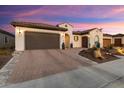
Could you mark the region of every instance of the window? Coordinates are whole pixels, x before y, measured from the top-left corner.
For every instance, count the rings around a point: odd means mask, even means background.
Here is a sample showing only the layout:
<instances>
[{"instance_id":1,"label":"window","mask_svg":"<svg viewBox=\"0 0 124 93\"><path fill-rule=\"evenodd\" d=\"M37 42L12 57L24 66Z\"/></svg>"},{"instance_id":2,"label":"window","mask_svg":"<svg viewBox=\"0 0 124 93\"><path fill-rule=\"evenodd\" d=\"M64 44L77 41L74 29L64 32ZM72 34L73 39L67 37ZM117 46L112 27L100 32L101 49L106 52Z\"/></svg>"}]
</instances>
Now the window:
<instances>
[{"instance_id":1,"label":"window","mask_svg":"<svg viewBox=\"0 0 124 93\"><path fill-rule=\"evenodd\" d=\"M79 37L78 39L78 36L74 36L74 41L78 41Z\"/></svg>"},{"instance_id":2,"label":"window","mask_svg":"<svg viewBox=\"0 0 124 93\"><path fill-rule=\"evenodd\" d=\"M8 37L7 39L6 35L4 39L6 40L4 40L5 44L8 43Z\"/></svg>"},{"instance_id":3,"label":"window","mask_svg":"<svg viewBox=\"0 0 124 93\"><path fill-rule=\"evenodd\" d=\"M95 42L99 42L99 36L97 34L95 37L95 41L94 39Z\"/></svg>"}]
</instances>

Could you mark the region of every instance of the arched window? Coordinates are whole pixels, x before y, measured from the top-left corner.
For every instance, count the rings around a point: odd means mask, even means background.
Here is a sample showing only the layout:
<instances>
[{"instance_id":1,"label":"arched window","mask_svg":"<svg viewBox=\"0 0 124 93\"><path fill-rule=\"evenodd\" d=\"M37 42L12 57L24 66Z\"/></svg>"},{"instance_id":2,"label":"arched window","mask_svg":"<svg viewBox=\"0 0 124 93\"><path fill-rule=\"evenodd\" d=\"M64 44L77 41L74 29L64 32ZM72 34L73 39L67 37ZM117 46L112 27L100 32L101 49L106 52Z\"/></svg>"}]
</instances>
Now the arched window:
<instances>
[{"instance_id":1,"label":"arched window","mask_svg":"<svg viewBox=\"0 0 124 93\"><path fill-rule=\"evenodd\" d=\"M95 37L95 41L94 39L95 42L99 42L99 36L97 34Z\"/></svg>"}]
</instances>

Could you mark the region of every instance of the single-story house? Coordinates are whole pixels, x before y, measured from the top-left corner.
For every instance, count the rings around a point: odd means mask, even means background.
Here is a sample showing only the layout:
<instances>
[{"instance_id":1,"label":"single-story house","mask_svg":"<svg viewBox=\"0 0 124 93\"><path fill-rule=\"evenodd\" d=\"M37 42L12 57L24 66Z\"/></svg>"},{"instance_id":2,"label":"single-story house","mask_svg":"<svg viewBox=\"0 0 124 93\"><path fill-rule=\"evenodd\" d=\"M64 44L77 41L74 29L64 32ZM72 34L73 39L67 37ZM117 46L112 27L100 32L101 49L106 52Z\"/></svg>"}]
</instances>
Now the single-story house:
<instances>
[{"instance_id":1,"label":"single-story house","mask_svg":"<svg viewBox=\"0 0 124 93\"><path fill-rule=\"evenodd\" d=\"M15 39L14 40L15 36L12 34L4 30L0 29L0 48L14 48L15 44L14 45Z\"/></svg>"},{"instance_id":2,"label":"single-story house","mask_svg":"<svg viewBox=\"0 0 124 93\"><path fill-rule=\"evenodd\" d=\"M86 48L90 48L94 46L95 44L95 42L99 41L100 45L100 47L107 47L111 45L111 44L118 45L120 45L115 43L120 37L120 34L119 37L110 35L108 34L103 34L102 29L95 28L83 31L74 31L74 27L70 24L66 23L62 23L57 25L56 26L42 23L23 22L21 22L15 21L11 23L15 28L15 50L18 51L30 50L37 49L62 49L64 44L65 48L72 48L70 47L77 48L82 48L80 47Z\"/></svg>"},{"instance_id":3,"label":"single-story house","mask_svg":"<svg viewBox=\"0 0 124 93\"><path fill-rule=\"evenodd\" d=\"M103 37L103 47L106 47L112 45L116 47L123 47L124 45L124 34L115 34L117 35L104 34Z\"/></svg>"},{"instance_id":4,"label":"single-story house","mask_svg":"<svg viewBox=\"0 0 124 93\"><path fill-rule=\"evenodd\" d=\"M104 32L103 37L103 47L107 47L112 45L113 43L114 45L113 40L113 36L109 34L105 34Z\"/></svg>"},{"instance_id":5,"label":"single-story house","mask_svg":"<svg viewBox=\"0 0 124 93\"><path fill-rule=\"evenodd\" d=\"M115 34L117 35L113 35L113 40L114 44L113 42L114 46L119 47L120 47L124 46L124 34Z\"/></svg>"},{"instance_id":6,"label":"single-story house","mask_svg":"<svg viewBox=\"0 0 124 93\"><path fill-rule=\"evenodd\" d=\"M103 34L101 30L102 29L95 28L84 31L73 31L73 27L74 28L71 24L65 23L59 24L55 26L41 23L22 22L21 22L12 22L11 25L13 25L15 28L15 47L16 51L21 51L35 49L62 49L62 45L64 44L66 48L70 48L72 44L73 48L84 47L88 48L93 46L94 44L94 42L99 41L101 45L102 48L103 44Z\"/></svg>"}]
</instances>

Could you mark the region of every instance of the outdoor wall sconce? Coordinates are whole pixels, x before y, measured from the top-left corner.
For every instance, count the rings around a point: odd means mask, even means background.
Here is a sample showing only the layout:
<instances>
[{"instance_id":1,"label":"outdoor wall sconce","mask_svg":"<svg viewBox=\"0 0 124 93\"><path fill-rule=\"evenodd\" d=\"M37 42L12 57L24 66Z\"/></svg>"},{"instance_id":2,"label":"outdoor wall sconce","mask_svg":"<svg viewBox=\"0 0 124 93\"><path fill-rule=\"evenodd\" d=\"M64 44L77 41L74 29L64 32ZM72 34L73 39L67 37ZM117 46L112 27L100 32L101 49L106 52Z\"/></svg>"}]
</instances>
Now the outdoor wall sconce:
<instances>
[{"instance_id":1,"label":"outdoor wall sconce","mask_svg":"<svg viewBox=\"0 0 124 93\"><path fill-rule=\"evenodd\" d=\"M20 34L21 34L20 30L19 33Z\"/></svg>"},{"instance_id":2,"label":"outdoor wall sconce","mask_svg":"<svg viewBox=\"0 0 124 93\"><path fill-rule=\"evenodd\" d=\"M18 32L20 36L21 34L20 28L19 27L19 31Z\"/></svg>"}]
</instances>

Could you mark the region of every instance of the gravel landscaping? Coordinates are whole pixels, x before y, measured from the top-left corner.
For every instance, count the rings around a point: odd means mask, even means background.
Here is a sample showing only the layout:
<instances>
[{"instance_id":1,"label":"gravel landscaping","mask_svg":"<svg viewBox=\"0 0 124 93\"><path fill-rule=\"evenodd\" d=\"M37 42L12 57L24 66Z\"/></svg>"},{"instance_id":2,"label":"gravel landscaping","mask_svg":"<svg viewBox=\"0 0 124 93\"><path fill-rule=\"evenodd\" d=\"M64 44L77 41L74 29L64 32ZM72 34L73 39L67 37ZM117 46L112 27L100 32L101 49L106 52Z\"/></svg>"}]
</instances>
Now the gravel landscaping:
<instances>
[{"instance_id":1,"label":"gravel landscaping","mask_svg":"<svg viewBox=\"0 0 124 93\"><path fill-rule=\"evenodd\" d=\"M12 50L4 49L0 49L0 70L12 57Z\"/></svg>"},{"instance_id":2,"label":"gravel landscaping","mask_svg":"<svg viewBox=\"0 0 124 93\"><path fill-rule=\"evenodd\" d=\"M111 55L107 54L107 51L102 49L101 51L102 55L105 59L101 59L97 58L94 57L94 50L92 49L86 49L88 50L83 50L79 52L79 55L87 58L98 63L102 63L111 61L119 59L119 58L113 55L114 54Z\"/></svg>"},{"instance_id":3,"label":"gravel landscaping","mask_svg":"<svg viewBox=\"0 0 124 93\"><path fill-rule=\"evenodd\" d=\"M10 55L6 56L0 56L0 69L13 57Z\"/></svg>"}]
</instances>

